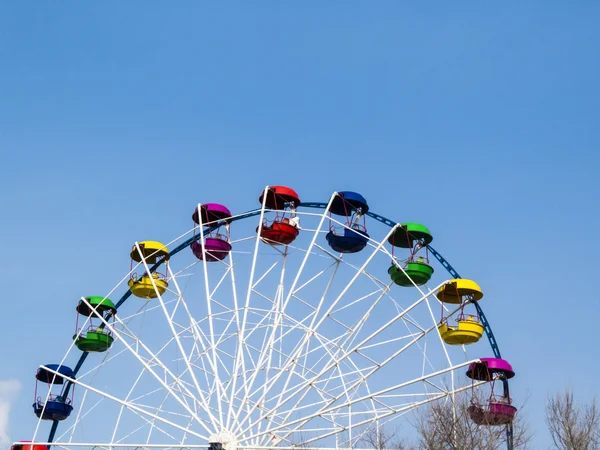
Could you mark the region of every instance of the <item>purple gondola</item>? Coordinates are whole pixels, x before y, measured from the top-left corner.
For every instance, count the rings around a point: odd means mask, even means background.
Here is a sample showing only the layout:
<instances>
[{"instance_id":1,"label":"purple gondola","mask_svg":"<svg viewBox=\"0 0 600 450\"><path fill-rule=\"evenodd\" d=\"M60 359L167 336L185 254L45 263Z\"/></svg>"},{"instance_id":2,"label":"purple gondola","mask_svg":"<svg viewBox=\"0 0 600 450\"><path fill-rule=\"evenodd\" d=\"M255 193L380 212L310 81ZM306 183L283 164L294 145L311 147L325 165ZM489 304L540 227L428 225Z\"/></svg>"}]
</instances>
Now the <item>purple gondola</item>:
<instances>
[{"instance_id":1,"label":"purple gondola","mask_svg":"<svg viewBox=\"0 0 600 450\"><path fill-rule=\"evenodd\" d=\"M204 246L200 236L196 236L196 229L194 229L194 234L195 238L190 246L195 256L199 259L208 262L214 262L224 260L233 248L230 243L229 226L232 219L231 212L223 205L212 203L207 203L196 209L192 217L193 221L197 224L202 226L201 233L204 233ZM225 232L220 232L223 227Z\"/></svg>"}]
</instances>

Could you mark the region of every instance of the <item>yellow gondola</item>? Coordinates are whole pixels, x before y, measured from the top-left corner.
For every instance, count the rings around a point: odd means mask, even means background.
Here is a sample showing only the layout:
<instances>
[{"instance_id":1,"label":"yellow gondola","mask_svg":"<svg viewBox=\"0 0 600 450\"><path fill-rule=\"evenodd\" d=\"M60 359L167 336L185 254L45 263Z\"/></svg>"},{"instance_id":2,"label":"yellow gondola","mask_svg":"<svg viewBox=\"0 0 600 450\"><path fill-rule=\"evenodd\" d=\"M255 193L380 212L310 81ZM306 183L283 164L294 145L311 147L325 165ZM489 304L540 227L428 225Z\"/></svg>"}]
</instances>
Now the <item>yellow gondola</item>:
<instances>
[{"instance_id":1,"label":"yellow gondola","mask_svg":"<svg viewBox=\"0 0 600 450\"><path fill-rule=\"evenodd\" d=\"M443 285L436 294L436 296L441 302L452 304L461 304L463 301L463 297L469 295L473 296L473 300L477 301L484 297L481 289L477 283L471 280L465 279L454 279Z\"/></svg>"},{"instance_id":2,"label":"yellow gondola","mask_svg":"<svg viewBox=\"0 0 600 450\"><path fill-rule=\"evenodd\" d=\"M153 241L143 241L139 243L139 247L142 254L147 264L154 264L161 260L168 260L170 255L166 246L159 242ZM134 245L130 254L131 259L136 262L142 262L140 255L140 253L135 245Z\"/></svg>"},{"instance_id":3,"label":"yellow gondola","mask_svg":"<svg viewBox=\"0 0 600 450\"><path fill-rule=\"evenodd\" d=\"M139 277L136 273L132 273L130 280L128 281L128 285L133 295L137 297L148 299L156 298L167 290L168 285L167 278L167 272L163 273L155 272L150 275L146 273ZM130 257L133 262L139 263L143 261L148 265L152 265L163 262L166 264L170 256L168 249L164 244L156 241L143 241L132 247Z\"/></svg>"},{"instance_id":4,"label":"yellow gondola","mask_svg":"<svg viewBox=\"0 0 600 450\"><path fill-rule=\"evenodd\" d=\"M167 290L168 284L166 280L162 278L157 272L152 274L152 280L147 274L137 279L134 275L128 282L128 285L133 295L137 297L150 299L157 298L159 294L162 295ZM154 284L156 288L155 290Z\"/></svg>"},{"instance_id":5,"label":"yellow gondola","mask_svg":"<svg viewBox=\"0 0 600 450\"><path fill-rule=\"evenodd\" d=\"M484 332L484 327L474 316L470 315L465 318L459 318L457 322L459 326L455 327L448 326L446 322L443 323L438 326L439 333L446 344L453 345L466 345L478 342Z\"/></svg>"}]
</instances>

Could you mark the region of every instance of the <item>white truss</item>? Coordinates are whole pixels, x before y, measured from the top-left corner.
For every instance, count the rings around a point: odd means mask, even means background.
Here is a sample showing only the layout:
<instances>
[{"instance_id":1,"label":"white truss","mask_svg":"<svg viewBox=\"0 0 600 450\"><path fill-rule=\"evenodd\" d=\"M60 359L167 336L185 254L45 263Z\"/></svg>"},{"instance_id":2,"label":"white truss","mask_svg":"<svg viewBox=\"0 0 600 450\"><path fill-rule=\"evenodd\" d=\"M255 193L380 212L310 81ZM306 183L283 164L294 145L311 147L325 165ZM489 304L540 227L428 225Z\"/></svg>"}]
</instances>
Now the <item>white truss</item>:
<instances>
[{"instance_id":1,"label":"white truss","mask_svg":"<svg viewBox=\"0 0 600 450\"><path fill-rule=\"evenodd\" d=\"M119 310L114 321L100 318L116 339L107 353L89 355L87 364L71 382L78 388L74 413L60 426L52 448L141 449L205 449L212 436L229 436L223 444L226 450L242 449L271 450L353 448L368 428L399 419L433 401L454 398L454 394L474 387L464 375L465 367L478 358L468 358L464 348L450 349L441 340L431 302L440 307L433 293L448 280L438 278L434 287L420 286L405 288L390 283L386 271L391 259L387 239L395 229L370 221L368 246L359 253L346 255L334 253L324 241L330 225L347 226L341 218L330 217L327 212L297 212L304 223L298 239L288 246L272 246L262 242L256 230L262 227L263 219L274 214L263 204L257 216L231 223L233 250L223 262L197 261L188 248L171 259L168 268L169 290L149 302L131 297ZM43 444L46 426L39 421L32 440ZM108 293L111 297L127 289L128 274ZM71 344L61 364L78 359L79 351ZM192 235L192 229L167 245L172 249ZM151 272L136 242L142 262L133 270ZM204 247L203 226L202 222L195 228Z\"/></svg>"}]
</instances>

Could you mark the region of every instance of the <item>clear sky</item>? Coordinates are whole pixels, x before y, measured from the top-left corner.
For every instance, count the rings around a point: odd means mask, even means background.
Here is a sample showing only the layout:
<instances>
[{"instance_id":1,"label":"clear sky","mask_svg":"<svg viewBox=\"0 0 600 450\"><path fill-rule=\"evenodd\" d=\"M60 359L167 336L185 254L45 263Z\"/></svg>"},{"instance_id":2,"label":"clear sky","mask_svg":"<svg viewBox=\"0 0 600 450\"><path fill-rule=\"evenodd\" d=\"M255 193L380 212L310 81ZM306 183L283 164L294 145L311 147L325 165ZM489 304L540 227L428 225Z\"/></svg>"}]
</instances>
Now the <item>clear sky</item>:
<instances>
[{"instance_id":1,"label":"clear sky","mask_svg":"<svg viewBox=\"0 0 600 450\"><path fill-rule=\"evenodd\" d=\"M542 415L547 395L571 386L580 400L597 393L597 323L600 312L596 286L600 244L592 231L600 226L598 210L600 38L598 32L599 2L512 2L492 5L480 2L230 2L107 2L0 2L0 149L2 169L0 205L4 255L1 266L4 282L0 384L1 405L11 404L10 437L29 436L36 422L31 410L36 366L63 356L74 326L74 302L82 295L108 290L127 272L130 243L148 236L168 240L189 225L189 216L196 202L221 201L237 212L255 208L257 193L269 183L293 186L304 200L325 201L334 190L356 190L368 199L373 210L399 221L425 222L435 235L435 245L465 277L476 279L487 293L484 307L505 356L517 371L511 392L535 431L536 449L549 447Z\"/></svg>"}]
</instances>

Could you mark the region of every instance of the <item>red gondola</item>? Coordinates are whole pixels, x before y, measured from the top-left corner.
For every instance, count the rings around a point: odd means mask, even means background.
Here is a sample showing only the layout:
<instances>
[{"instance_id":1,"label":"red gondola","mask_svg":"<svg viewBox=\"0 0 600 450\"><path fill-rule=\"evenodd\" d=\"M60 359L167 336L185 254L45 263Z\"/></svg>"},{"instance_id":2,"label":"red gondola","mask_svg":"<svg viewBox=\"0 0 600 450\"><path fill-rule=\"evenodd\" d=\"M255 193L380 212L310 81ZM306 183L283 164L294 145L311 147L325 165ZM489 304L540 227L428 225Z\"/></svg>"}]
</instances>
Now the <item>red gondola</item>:
<instances>
[{"instance_id":1,"label":"red gondola","mask_svg":"<svg viewBox=\"0 0 600 450\"><path fill-rule=\"evenodd\" d=\"M272 245L289 245L296 239L300 232L299 218L296 214L296 209L300 204L300 200L297 193L293 189L283 186L271 186L260 196L259 200L266 208L276 210L276 216L271 220L264 218L262 225L257 228L257 232L260 232L261 237L264 242Z\"/></svg>"}]
</instances>

